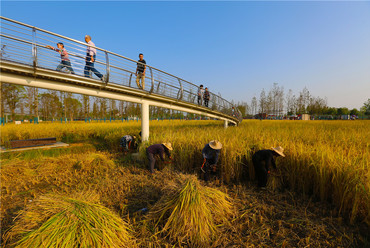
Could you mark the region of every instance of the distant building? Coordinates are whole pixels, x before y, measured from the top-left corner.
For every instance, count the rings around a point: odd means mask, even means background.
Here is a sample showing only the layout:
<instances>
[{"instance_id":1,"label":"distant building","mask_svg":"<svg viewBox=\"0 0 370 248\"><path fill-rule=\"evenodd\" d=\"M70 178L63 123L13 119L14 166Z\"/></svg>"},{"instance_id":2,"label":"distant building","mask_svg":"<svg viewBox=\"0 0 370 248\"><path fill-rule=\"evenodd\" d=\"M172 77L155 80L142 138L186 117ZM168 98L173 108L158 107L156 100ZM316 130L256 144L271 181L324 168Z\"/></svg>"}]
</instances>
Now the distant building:
<instances>
[{"instance_id":1,"label":"distant building","mask_svg":"<svg viewBox=\"0 0 370 248\"><path fill-rule=\"evenodd\" d=\"M302 114L301 119L302 120L310 120L310 115L308 114Z\"/></svg>"}]
</instances>

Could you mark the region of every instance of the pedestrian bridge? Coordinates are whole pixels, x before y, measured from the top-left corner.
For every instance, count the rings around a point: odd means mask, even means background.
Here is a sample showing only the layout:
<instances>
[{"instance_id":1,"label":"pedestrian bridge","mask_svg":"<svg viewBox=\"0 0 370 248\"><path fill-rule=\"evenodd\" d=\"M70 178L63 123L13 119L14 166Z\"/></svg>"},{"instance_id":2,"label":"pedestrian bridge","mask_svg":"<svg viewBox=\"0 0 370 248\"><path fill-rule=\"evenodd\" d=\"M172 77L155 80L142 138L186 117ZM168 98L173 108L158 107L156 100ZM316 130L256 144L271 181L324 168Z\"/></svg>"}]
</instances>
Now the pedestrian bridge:
<instances>
[{"instance_id":1,"label":"pedestrian bridge","mask_svg":"<svg viewBox=\"0 0 370 248\"><path fill-rule=\"evenodd\" d=\"M125 57L95 46L97 53L95 68L105 76L102 81L93 75L89 78L84 76L85 58L87 45L83 42L76 40L1 16L1 25L0 82L68 92L137 103L141 104L142 118L142 138L146 141L149 137L149 105L166 108L223 120L226 128L229 122L236 125L242 120L239 110L231 103L220 96L210 92L210 98L208 108L202 104L198 105L198 86L190 82L148 65L146 68L145 89L139 89L136 84L136 71L137 61ZM71 74L67 71L55 71L60 62L60 54L48 48L48 45L55 47L57 42L62 42L68 52L75 74Z\"/></svg>"}]
</instances>

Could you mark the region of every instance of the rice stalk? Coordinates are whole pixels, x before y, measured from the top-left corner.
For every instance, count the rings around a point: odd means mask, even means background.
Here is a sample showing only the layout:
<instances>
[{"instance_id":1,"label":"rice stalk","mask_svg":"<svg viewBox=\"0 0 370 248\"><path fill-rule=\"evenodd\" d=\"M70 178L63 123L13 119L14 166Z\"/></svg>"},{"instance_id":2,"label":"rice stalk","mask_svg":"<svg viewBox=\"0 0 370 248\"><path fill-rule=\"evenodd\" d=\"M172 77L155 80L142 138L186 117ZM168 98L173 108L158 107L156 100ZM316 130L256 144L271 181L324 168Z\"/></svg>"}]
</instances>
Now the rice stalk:
<instances>
[{"instance_id":1,"label":"rice stalk","mask_svg":"<svg viewBox=\"0 0 370 248\"><path fill-rule=\"evenodd\" d=\"M83 192L72 197L50 194L42 196L30 204L18 214L16 222L10 230L5 236L5 242L16 247L97 247L101 248L108 247L133 247L135 244L132 237L129 224L108 209L98 203L98 195L91 192Z\"/></svg>"},{"instance_id":2,"label":"rice stalk","mask_svg":"<svg viewBox=\"0 0 370 248\"><path fill-rule=\"evenodd\" d=\"M207 246L217 233L218 230L217 225L227 222L228 217L232 211L232 205L227 194L215 189L209 187L201 186L195 176L189 176L183 184L175 190L162 197L154 206L150 211L148 219L156 223L156 226L162 229L158 232L164 234L174 240L181 242L189 242L191 246Z\"/></svg>"}]
</instances>

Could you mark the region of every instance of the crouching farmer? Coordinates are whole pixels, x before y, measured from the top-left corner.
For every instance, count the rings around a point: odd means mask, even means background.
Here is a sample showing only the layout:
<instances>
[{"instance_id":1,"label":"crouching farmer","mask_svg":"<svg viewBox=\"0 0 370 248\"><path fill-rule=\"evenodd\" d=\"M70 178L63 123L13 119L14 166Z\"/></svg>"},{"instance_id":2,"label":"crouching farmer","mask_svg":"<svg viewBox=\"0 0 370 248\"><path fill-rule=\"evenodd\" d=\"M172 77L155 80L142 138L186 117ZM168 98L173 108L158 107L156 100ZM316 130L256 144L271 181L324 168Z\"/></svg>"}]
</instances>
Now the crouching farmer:
<instances>
[{"instance_id":1,"label":"crouching farmer","mask_svg":"<svg viewBox=\"0 0 370 248\"><path fill-rule=\"evenodd\" d=\"M213 140L206 144L202 151L202 153L204 160L203 164L201 168L201 169L204 174L204 180L207 181L209 180L211 174L215 174L215 173L217 169L217 164L221 148L222 148L222 144L218 141L217 140Z\"/></svg>"},{"instance_id":2,"label":"crouching farmer","mask_svg":"<svg viewBox=\"0 0 370 248\"><path fill-rule=\"evenodd\" d=\"M275 158L276 157L280 156L285 157L284 153L283 152L284 149L280 146L278 147L265 150L260 150L255 153L252 157L252 161L254 166L255 172L256 177L258 181L258 187L266 187L269 172L269 168L272 166L275 170L276 169Z\"/></svg>"},{"instance_id":3,"label":"crouching farmer","mask_svg":"<svg viewBox=\"0 0 370 248\"><path fill-rule=\"evenodd\" d=\"M137 147L136 137L134 134L133 136L129 135L126 135L122 137L120 141L120 145L123 152L126 153L130 150L135 150Z\"/></svg>"},{"instance_id":4,"label":"crouching farmer","mask_svg":"<svg viewBox=\"0 0 370 248\"><path fill-rule=\"evenodd\" d=\"M163 155L165 153L167 157L171 160L172 158L170 152L171 151L173 150L171 143L163 143L161 144L155 144L150 146L146 149L147 157L149 161L149 169L151 173L154 173L155 161L156 163L155 155L159 155L160 159L163 161L165 161Z\"/></svg>"}]
</instances>

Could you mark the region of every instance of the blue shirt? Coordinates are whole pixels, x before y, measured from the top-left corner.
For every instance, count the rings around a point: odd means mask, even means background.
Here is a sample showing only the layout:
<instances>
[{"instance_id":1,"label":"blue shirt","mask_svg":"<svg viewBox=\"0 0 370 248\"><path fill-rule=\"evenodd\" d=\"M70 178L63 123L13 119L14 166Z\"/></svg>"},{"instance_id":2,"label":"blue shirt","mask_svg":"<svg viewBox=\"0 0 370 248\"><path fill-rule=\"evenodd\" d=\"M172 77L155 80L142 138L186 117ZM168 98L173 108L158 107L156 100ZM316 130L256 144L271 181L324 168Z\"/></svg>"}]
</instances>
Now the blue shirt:
<instances>
[{"instance_id":1,"label":"blue shirt","mask_svg":"<svg viewBox=\"0 0 370 248\"><path fill-rule=\"evenodd\" d=\"M209 144L206 144L202 151L203 158L205 158L209 164L214 165L212 164L217 164L220 152L220 148L219 150L214 149L209 146Z\"/></svg>"}]
</instances>

